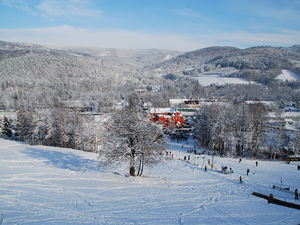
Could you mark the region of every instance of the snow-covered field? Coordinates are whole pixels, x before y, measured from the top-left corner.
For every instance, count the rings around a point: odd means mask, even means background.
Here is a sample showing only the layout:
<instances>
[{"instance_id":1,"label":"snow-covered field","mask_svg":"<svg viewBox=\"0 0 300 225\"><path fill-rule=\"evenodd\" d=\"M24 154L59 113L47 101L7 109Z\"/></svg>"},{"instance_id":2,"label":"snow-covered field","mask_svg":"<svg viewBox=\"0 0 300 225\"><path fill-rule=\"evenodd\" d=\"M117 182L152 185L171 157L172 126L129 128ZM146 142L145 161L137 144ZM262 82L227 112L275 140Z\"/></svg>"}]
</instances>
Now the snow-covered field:
<instances>
[{"instance_id":1,"label":"snow-covered field","mask_svg":"<svg viewBox=\"0 0 300 225\"><path fill-rule=\"evenodd\" d=\"M300 76L297 74L291 71L287 70L282 70L282 73L275 78L282 81L296 81L300 80Z\"/></svg>"},{"instance_id":2,"label":"snow-covered field","mask_svg":"<svg viewBox=\"0 0 300 225\"><path fill-rule=\"evenodd\" d=\"M174 155L174 159L167 159L162 163L151 168L146 167L144 177L127 177L127 166L121 165L110 168L102 166L97 160L97 154L66 149L40 146L31 146L16 142L0 139L0 224L58 224L188 224L250 224L291 224L295 225L300 223L300 210L293 209L267 203L266 200L250 195L254 190L266 194L272 193L278 198L300 204L299 200L294 200L292 194L272 189L273 184L280 185L281 178L283 184L300 189L300 172L296 168L297 163L292 163L260 161L258 167L254 166L256 161L244 159L238 164L238 159L214 157L216 169L205 172L203 167L211 157L206 155L190 155L191 161L199 166L193 165L182 160L186 150L192 148L192 143L171 143L170 148ZM216 171L225 165L232 168L235 173L226 175ZM240 184L237 179L243 175L244 183ZM250 168L250 175L246 176L246 168Z\"/></svg>"},{"instance_id":3,"label":"snow-covered field","mask_svg":"<svg viewBox=\"0 0 300 225\"><path fill-rule=\"evenodd\" d=\"M200 74L199 76L195 77L201 85L205 86L209 86L212 84L220 85L231 84L248 84L252 83L248 81L241 78L237 78L225 77L217 74L211 75Z\"/></svg>"}]
</instances>

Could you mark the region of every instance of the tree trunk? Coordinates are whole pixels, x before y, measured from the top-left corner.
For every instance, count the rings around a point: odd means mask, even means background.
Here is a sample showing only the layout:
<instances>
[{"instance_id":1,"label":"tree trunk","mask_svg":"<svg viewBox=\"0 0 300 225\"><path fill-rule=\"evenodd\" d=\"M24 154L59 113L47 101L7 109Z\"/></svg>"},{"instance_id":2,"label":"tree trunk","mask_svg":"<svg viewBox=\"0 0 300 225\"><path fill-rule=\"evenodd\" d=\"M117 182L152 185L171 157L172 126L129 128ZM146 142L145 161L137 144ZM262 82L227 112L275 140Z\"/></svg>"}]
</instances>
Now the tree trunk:
<instances>
[{"instance_id":1,"label":"tree trunk","mask_svg":"<svg viewBox=\"0 0 300 225\"><path fill-rule=\"evenodd\" d=\"M140 176L141 168L142 164L142 160L140 158L138 172L137 171L137 176Z\"/></svg>"},{"instance_id":2,"label":"tree trunk","mask_svg":"<svg viewBox=\"0 0 300 225\"><path fill-rule=\"evenodd\" d=\"M133 149L131 149L130 165L130 171L129 171L131 176L135 176L135 150Z\"/></svg>"},{"instance_id":3,"label":"tree trunk","mask_svg":"<svg viewBox=\"0 0 300 225\"><path fill-rule=\"evenodd\" d=\"M135 168L136 167L132 166L131 165L130 170L129 172L131 176L135 176Z\"/></svg>"}]
</instances>

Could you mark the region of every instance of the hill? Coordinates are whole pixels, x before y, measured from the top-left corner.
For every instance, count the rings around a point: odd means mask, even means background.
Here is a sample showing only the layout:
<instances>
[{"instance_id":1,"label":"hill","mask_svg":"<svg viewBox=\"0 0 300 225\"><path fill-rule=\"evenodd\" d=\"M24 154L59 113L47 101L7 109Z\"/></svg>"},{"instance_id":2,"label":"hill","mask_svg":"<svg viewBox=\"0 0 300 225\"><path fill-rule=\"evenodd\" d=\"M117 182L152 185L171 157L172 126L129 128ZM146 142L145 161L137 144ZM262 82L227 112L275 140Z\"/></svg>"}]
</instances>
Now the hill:
<instances>
[{"instance_id":1,"label":"hill","mask_svg":"<svg viewBox=\"0 0 300 225\"><path fill-rule=\"evenodd\" d=\"M189 52L154 66L153 69L162 73L173 73L178 75L197 76L208 71L215 74L222 74L231 77L236 77L243 78L249 81L257 81L264 84L268 83L281 73L282 69L294 71L299 74L300 70L300 57L299 46L296 45L288 48L264 46L241 49L230 47L210 47L191 52ZM223 74L219 69L232 68L236 69L231 73Z\"/></svg>"},{"instance_id":2,"label":"hill","mask_svg":"<svg viewBox=\"0 0 300 225\"><path fill-rule=\"evenodd\" d=\"M53 48L31 44L14 43L1 41L0 44L0 75L1 79L0 84L0 108L17 108L21 105L28 107L43 108L52 106L54 101L74 101L81 102L81 106L92 106L97 110L114 104L136 88L147 86L152 82L149 74L144 73L142 69L145 64L157 63L172 57L178 55L178 52L152 49L148 50L96 49L68 48Z\"/></svg>"},{"instance_id":3,"label":"hill","mask_svg":"<svg viewBox=\"0 0 300 225\"><path fill-rule=\"evenodd\" d=\"M215 169L205 172L203 167L212 156L203 155L199 158L191 154L191 162L199 165L197 166L182 160L186 150L192 147L191 143L170 143L170 150L174 155L173 159L167 157L165 161L153 167L145 169L143 177L129 177L123 172L127 170L122 163L114 167L105 167L97 160L98 154L68 149L40 146L31 146L16 142L0 139L0 223L7 224L118 224L257 224L265 225L274 224L298 224L300 211L267 203L267 201L251 195L252 191L257 191L268 195L272 193L275 197L292 202L300 203L293 199L293 195L289 193L272 189L272 185L279 184L282 179L283 185L299 189L300 180L294 163L260 161L257 168L254 160L243 159L240 164L236 158L214 158ZM226 175L217 172L224 165L232 168L235 173ZM244 183L240 184L238 180L239 176L244 176ZM250 168L250 175L246 176L246 169Z\"/></svg>"},{"instance_id":4,"label":"hill","mask_svg":"<svg viewBox=\"0 0 300 225\"><path fill-rule=\"evenodd\" d=\"M192 52L182 53L168 50L148 49L132 50L128 49L82 48L77 47L71 48L56 48L31 44L6 42L0 41L0 110L24 108L51 108L54 104L75 102L83 108L92 108L98 111L112 107L118 102L125 99L136 90L146 90L142 97L144 101L148 101L157 106L167 106L168 98L176 98L223 97L231 99L258 100L288 100L299 101L299 94L300 82L296 79L287 82L276 77L286 71L299 77L300 71L300 53L297 45L288 48L270 47L256 47L244 49L223 46L211 47L197 50Z\"/></svg>"}]
</instances>

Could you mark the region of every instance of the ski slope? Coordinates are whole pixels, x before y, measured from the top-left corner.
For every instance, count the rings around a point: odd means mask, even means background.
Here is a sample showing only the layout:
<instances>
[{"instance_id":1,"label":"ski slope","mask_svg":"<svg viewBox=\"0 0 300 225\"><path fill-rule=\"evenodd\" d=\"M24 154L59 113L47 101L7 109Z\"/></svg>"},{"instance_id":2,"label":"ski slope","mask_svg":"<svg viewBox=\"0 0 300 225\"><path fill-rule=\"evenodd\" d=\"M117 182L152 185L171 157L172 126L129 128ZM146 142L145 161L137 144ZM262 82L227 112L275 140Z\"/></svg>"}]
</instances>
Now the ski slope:
<instances>
[{"instance_id":1,"label":"ski slope","mask_svg":"<svg viewBox=\"0 0 300 225\"><path fill-rule=\"evenodd\" d=\"M288 193L274 190L270 187L274 184L280 185L281 177L284 185L300 188L300 172L296 168L296 163L287 164L282 162L259 161L258 167L254 166L256 161L244 159L238 164L238 159L214 157L216 169L205 172L203 167L211 157L207 155L190 155L192 164L182 160L187 149L193 148L193 142L179 143L170 143L170 150L175 157L167 157L161 164L145 168L143 177L127 177L127 165L117 165L113 167L106 167L98 163L97 154L68 149L40 146L31 146L16 142L0 139L0 224L20 224L24 225L43 224L51 225L64 224L74 225L81 224L182 224L190 225L195 224L258 224L262 225L279 224L300 224L300 210L269 204L264 200L251 195L252 191L256 191L266 194L274 193L275 197L300 204ZM226 175L216 172L223 164L235 170L233 174ZM240 184L238 180L239 176L244 176L244 183ZM250 168L250 175L246 176L246 168Z\"/></svg>"}]
</instances>

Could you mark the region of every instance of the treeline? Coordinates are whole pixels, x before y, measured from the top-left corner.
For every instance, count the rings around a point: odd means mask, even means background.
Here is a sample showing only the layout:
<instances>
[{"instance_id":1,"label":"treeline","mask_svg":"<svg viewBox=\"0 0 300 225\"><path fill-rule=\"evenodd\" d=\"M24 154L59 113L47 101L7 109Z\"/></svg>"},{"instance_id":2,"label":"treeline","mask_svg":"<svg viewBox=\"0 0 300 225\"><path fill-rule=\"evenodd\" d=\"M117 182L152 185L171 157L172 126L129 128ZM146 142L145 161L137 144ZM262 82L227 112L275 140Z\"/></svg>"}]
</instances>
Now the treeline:
<instances>
[{"instance_id":1,"label":"treeline","mask_svg":"<svg viewBox=\"0 0 300 225\"><path fill-rule=\"evenodd\" d=\"M80 111L65 107L62 103L52 108L33 110L25 109L25 108L17 110L17 118L14 120L8 120L5 116L1 124L1 136L7 138L25 142L25 143L33 145L41 145L70 148L87 151L95 151L96 147L96 139L95 139L97 130L94 121L81 115Z\"/></svg>"},{"instance_id":2,"label":"treeline","mask_svg":"<svg viewBox=\"0 0 300 225\"><path fill-rule=\"evenodd\" d=\"M214 150L222 155L252 156L256 157L279 158L277 157L283 158L290 154L299 152L300 148L299 139L299 126L292 136L284 128L284 120L281 115L281 111L277 108L271 110L276 113L270 118L269 109L264 105L259 103L257 104L231 104L217 105L211 105L201 108L198 112L194 120L194 126L193 135L200 146ZM290 147L289 150L284 147Z\"/></svg>"}]
</instances>

